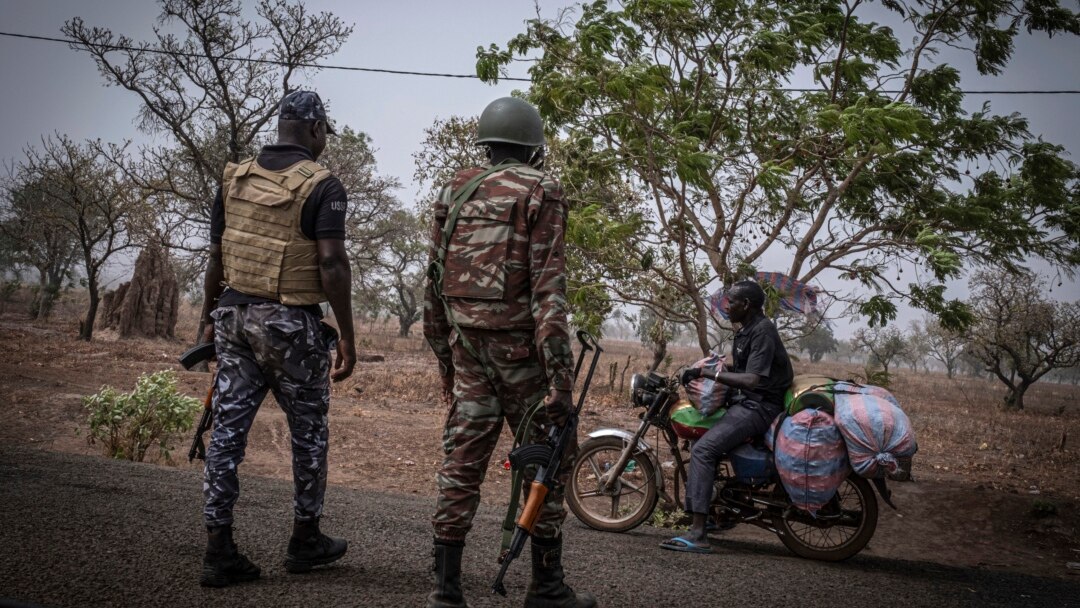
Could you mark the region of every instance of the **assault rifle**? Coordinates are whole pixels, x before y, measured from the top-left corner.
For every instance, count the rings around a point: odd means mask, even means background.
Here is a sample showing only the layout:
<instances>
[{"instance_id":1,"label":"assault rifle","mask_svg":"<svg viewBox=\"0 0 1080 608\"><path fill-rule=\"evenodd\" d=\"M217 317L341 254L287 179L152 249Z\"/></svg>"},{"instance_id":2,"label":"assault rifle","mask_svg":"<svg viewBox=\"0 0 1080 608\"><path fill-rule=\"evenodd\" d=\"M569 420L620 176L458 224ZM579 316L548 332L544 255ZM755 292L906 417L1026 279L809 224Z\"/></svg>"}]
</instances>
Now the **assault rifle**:
<instances>
[{"instance_id":1,"label":"assault rifle","mask_svg":"<svg viewBox=\"0 0 1080 608\"><path fill-rule=\"evenodd\" d=\"M591 335L584 331L578 331L576 335L582 347L573 373L576 380L587 351L594 351L587 375L580 390L577 404L561 428L552 423L545 441L541 443L520 445L509 453L509 459L512 469L522 472L527 466L538 465L535 478L531 481L528 499L517 521L509 548L500 555L499 562L501 566L491 590L503 596L508 594L502 581L511 562L519 556L527 539L531 537L537 520L543 507L546 495L555 483L565 449L575 437L580 413L602 349Z\"/></svg>"},{"instance_id":2,"label":"assault rifle","mask_svg":"<svg viewBox=\"0 0 1080 608\"><path fill-rule=\"evenodd\" d=\"M212 381L203 403L204 409L199 423L196 428L194 437L188 453L189 463L196 459L205 460L205 448L203 436L210 426L212 419L212 401L214 386L214 382ZM212 342L197 345L183 353L179 360L185 369L190 370L199 363L212 359L215 355L215 346Z\"/></svg>"}]
</instances>

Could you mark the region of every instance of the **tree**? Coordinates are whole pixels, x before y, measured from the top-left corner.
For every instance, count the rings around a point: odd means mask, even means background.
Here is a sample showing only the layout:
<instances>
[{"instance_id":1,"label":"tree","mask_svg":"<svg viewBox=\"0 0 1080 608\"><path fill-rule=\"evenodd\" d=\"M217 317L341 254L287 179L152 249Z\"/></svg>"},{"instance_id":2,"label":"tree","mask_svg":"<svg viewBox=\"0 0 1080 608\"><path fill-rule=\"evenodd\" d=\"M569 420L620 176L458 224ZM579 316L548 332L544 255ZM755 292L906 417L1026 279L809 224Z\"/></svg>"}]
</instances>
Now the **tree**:
<instances>
[{"instance_id":1,"label":"tree","mask_svg":"<svg viewBox=\"0 0 1080 608\"><path fill-rule=\"evenodd\" d=\"M418 215L408 211L398 210L385 221L393 227L388 232L389 236L387 244L368 267L357 291L362 298L377 303L374 312L387 311L398 320L400 337L408 337L412 326L422 318L424 290L428 257L428 233Z\"/></svg>"},{"instance_id":2,"label":"tree","mask_svg":"<svg viewBox=\"0 0 1080 608\"><path fill-rule=\"evenodd\" d=\"M944 327L934 318L928 316L922 321L925 331L927 350L928 355L943 364L946 370L947 377L951 379L961 364L961 357L964 351L966 340L962 333Z\"/></svg>"},{"instance_id":3,"label":"tree","mask_svg":"<svg viewBox=\"0 0 1080 608\"><path fill-rule=\"evenodd\" d=\"M842 357L847 363L851 363L853 359L858 355L858 347L854 344L852 340L838 340L836 354L837 359Z\"/></svg>"},{"instance_id":4,"label":"tree","mask_svg":"<svg viewBox=\"0 0 1080 608\"><path fill-rule=\"evenodd\" d=\"M66 234L77 246L89 296L89 304L85 317L80 323L79 338L89 341L92 337L100 298L99 292L101 272L114 255L136 245L136 237L149 221L144 193L124 179L116 167L99 153L100 145L94 142L77 144L64 135L43 139L41 150L27 148L25 160L17 168L19 182L35 184L36 193L42 200L36 222L49 225Z\"/></svg>"},{"instance_id":5,"label":"tree","mask_svg":"<svg viewBox=\"0 0 1080 608\"><path fill-rule=\"evenodd\" d=\"M654 272L658 279L691 300L700 347L708 349L706 285L718 277L725 285L753 274L768 256L782 250L792 263L786 274L807 284L827 272L838 272L853 288L834 288L829 295L852 306L875 327L894 319L901 300L935 314L949 327L962 326L972 318L962 302L945 298L945 280L959 275L962 261L1011 268L1031 255L1070 265L1080 261L1080 224L1075 217L1077 168L1061 158L1062 148L1032 138L1022 117L993 115L988 106L969 115L963 111L959 71L949 65L930 62L942 47L970 48L981 74L998 74L1005 68L1019 30L1080 33L1078 16L1053 1L1016 3L961 0L949 3L891 0L883 3L896 29L868 20L863 2L672 1L630 0L586 3L576 24L537 19L505 46L478 49L477 74L486 81L497 81L503 68L517 59L532 61L529 99L536 103L550 128L563 131L590 175L620 174L650 202L652 230L677 259L673 274ZM924 278L905 285L895 269L902 260L925 268ZM783 90L806 75L813 78L808 90Z\"/></svg>"},{"instance_id":6,"label":"tree","mask_svg":"<svg viewBox=\"0 0 1080 608\"><path fill-rule=\"evenodd\" d=\"M971 354L982 362L985 368L1009 388L1003 404L1006 409L1024 409L1024 394L1029 387L1051 370L1080 365L1080 302L1067 303L1051 301L1045 298L1046 282L1030 273L1015 276L981 271L971 278L972 306L978 320L971 330Z\"/></svg>"},{"instance_id":7,"label":"tree","mask_svg":"<svg viewBox=\"0 0 1080 608\"><path fill-rule=\"evenodd\" d=\"M930 370L925 361L929 351L927 331L916 319L909 323L908 331L906 335L907 349L900 355L903 360L910 364L912 371L918 371L918 367L921 362L928 372Z\"/></svg>"},{"instance_id":8,"label":"tree","mask_svg":"<svg viewBox=\"0 0 1080 608\"><path fill-rule=\"evenodd\" d=\"M834 336L831 327L823 321L819 321L811 326L797 341L798 348L808 353L812 362L816 363L821 361L825 354L838 351L838 342Z\"/></svg>"},{"instance_id":9,"label":"tree","mask_svg":"<svg viewBox=\"0 0 1080 608\"><path fill-rule=\"evenodd\" d=\"M138 42L105 28L88 26L80 17L66 21L61 31L76 42L71 47L89 52L106 82L134 93L141 102L137 125L146 133L165 135L172 140L171 146L143 148L139 162L120 157L113 158L139 186L157 194L159 229L175 251L189 253L188 268L203 269L208 243L210 208L227 162L236 162L256 151L256 138L266 131L284 94L294 88L298 72L312 73L316 64L337 52L353 30L328 12L311 13L302 2L290 3L285 0L260 0L255 7L256 20L244 18L240 0L160 0L161 8L153 42Z\"/></svg>"},{"instance_id":10,"label":"tree","mask_svg":"<svg viewBox=\"0 0 1080 608\"><path fill-rule=\"evenodd\" d=\"M641 308L638 314L636 325L637 334L643 345L650 349L653 355L653 359L648 372L655 372L661 366L668 355L667 348L670 341L674 339L676 330L675 325L660 315L648 308Z\"/></svg>"},{"instance_id":11,"label":"tree","mask_svg":"<svg viewBox=\"0 0 1080 608\"><path fill-rule=\"evenodd\" d=\"M895 327L886 327L884 328L860 328L853 337L852 343L870 354L869 363L873 365L880 365L885 374L889 374L889 365L895 359L902 356L907 352L908 346L900 330Z\"/></svg>"},{"instance_id":12,"label":"tree","mask_svg":"<svg viewBox=\"0 0 1080 608\"><path fill-rule=\"evenodd\" d=\"M425 201L421 208L427 209L434 203L440 189L451 180L456 172L462 169L483 164L487 161L486 148L475 143L478 117L468 117L452 116L447 119L436 119L431 126L424 129L424 136L420 149L412 154L415 168L413 177L420 189L417 194Z\"/></svg>"},{"instance_id":13,"label":"tree","mask_svg":"<svg viewBox=\"0 0 1080 608\"><path fill-rule=\"evenodd\" d=\"M391 219L399 211L401 204L393 192L402 186L397 179L379 174L374 150L369 135L346 126L340 130L340 134L332 139L319 161L341 180L342 184L349 196L346 224L346 244L353 268L355 285L361 285L367 274L377 274L381 271L382 255L389 244L398 234L402 227Z\"/></svg>"},{"instance_id":14,"label":"tree","mask_svg":"<svg viewBox=\"0 0 1080 608\"><path fill-rule=\"evenodd\" d=\"M22 267L32 267L38 272L38 283L29 311L38 320L48 319L56 298L64 286L75 279L75 266L80 254L78 241L72 233L56 223L49 221L49 217L63 212L63 208L48 209L58 202L46 194L47 184L51 176L42 178L31 172L16 173L15 169L11 168L5 181L0 209L0 247L7 266L16 271Z\"/></svg>"}]
</instances>

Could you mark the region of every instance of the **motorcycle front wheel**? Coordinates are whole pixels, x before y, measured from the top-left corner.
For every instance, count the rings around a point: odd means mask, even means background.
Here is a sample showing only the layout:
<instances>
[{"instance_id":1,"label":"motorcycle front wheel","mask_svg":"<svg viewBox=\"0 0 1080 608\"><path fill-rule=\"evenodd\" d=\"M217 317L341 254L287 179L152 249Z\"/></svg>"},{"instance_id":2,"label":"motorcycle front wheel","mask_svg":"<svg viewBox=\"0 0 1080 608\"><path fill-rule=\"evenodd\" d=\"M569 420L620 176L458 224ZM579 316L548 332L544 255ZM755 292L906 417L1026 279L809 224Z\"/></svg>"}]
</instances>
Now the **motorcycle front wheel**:
<instances>
[{"instance_id":1,"label":"motorcycle front wheel","mask_svg":"<svg viewBox=\"0 0 1080 608\"><path fill-rule=\"evenodd\" d=\"M648 455L641 452L635 452L621 474L607 490L600 489L600 480L618 461L626 445L621 437L597 437L587 441L580 446L572 473L566 498L569 508L579 520L593 529L612 532L625 532L637 527L649 519L658 502L657 474Z\"/></svg>"},{"instance_id":2,"label":"motorcycle front wheel","mask_svg":"<svg viewBox=\"0 0 1080 608\"><path fill-rule=\"evenodd\" d=\"M781 540L789 550L804 558L826 561L839 561L847 559L861 551L868 543L875 532L878 516L878 503L872 487L866 479L851 474L842 483L832 503L821 510L816 518L805 512L792 507L779 521L778 532Z\"/></svg>"}]
</instances>

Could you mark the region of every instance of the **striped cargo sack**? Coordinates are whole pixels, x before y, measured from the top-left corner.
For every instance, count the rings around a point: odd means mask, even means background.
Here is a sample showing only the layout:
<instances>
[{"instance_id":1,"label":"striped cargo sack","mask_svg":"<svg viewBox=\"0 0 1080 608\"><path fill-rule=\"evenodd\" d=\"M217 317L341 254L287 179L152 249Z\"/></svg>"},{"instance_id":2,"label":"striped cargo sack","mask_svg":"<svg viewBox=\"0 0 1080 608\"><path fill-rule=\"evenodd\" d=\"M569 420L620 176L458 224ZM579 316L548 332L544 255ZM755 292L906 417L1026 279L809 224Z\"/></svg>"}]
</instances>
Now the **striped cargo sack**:
<instances>
[{"instance_id":1,"label":"striped cargo sack","mask_svg":"<svg viewBox=\"0 0 1080 608\"><path fill-rule=\"evenodd\" d=\"M713 410L724 406L727 392L727 386L708 378L702 377L689 382L685 388L687 399L699 410L706 408ZM689 367L696 368L714 367L719 371L725 371L723 359L713 352L707 357L694 363Z\"/></svg>"},{"instance_id":2,"label":"striped cargo sack","mask_svg":"<svg viewBox=\"0 0 1080 608\"><path fill-rule=\"evenodd\" d=\"M857 474L866 478L879 478L887 476L895 480L902 481L910 478L911 460L918 448L910 421L893 395L881 387L856 385L847 383L837 383L834 387L835 419L848 450L851 465Z\"/></svg>"},{"instance_id":3,"label":"striped cargo sack","mask_svg":"<svg viewBox=\"0 0 1080 608\"><path fill-rule=\"evenodd\" d=\"M775 464L782 482L793 504L799 508L814 514L832 499L840 485L850 472L847 453L843 440L831 415L809 407L791 416L781 416L774 425L774 440Z\"/></svg>"}]
</instances>

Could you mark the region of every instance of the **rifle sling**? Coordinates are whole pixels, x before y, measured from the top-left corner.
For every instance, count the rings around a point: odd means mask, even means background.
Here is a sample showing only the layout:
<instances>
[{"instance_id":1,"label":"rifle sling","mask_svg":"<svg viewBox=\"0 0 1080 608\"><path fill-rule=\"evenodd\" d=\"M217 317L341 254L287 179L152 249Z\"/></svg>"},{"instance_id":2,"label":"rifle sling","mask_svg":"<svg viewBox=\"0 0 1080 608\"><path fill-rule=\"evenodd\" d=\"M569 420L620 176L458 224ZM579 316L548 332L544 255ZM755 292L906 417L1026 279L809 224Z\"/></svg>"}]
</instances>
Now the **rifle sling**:
<instances>
[{"instance_id":1,"label":"rifle sling","mask_svg":"<svg viewBox=\"0 0 1080 608\"><path fill-rule=\"evenodd\" d=\"M522 487L521 479L523 471L519 469L513 469L511 480L511 495L507 513L502 524L502 537L500 555L509 549L516 526L516 518ZM516 430L514 440L511 451L523 444L536 414L544 404L542 399L529 406Z\"/></svg>"}]
</instances>

